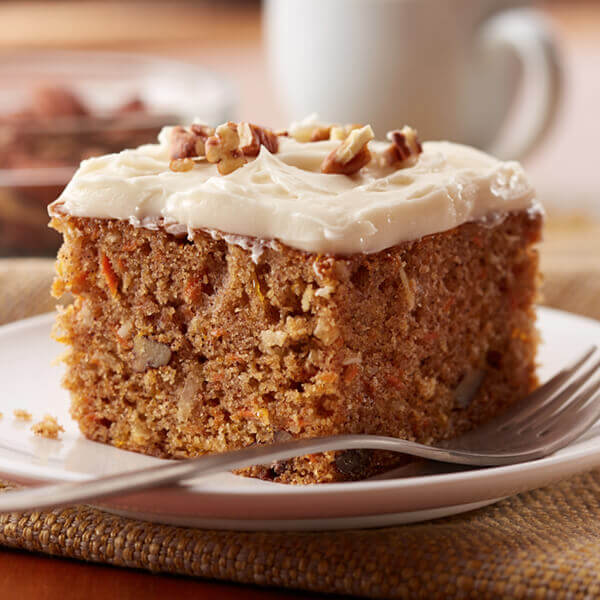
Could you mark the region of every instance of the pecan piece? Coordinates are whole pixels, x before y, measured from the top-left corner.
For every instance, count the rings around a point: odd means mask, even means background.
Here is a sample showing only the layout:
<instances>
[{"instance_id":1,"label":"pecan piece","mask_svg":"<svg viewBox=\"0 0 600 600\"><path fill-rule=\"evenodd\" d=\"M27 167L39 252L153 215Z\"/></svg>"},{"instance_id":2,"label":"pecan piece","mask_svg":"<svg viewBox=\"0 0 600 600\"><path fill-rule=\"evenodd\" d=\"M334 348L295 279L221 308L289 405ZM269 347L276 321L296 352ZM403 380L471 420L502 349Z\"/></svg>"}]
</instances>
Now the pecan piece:
<instances>
[{"instance_id":1,"label":"pecan piece","mask_svg":"<svg viewBox=\"0 0 600 600\"><path fill-rule=\"evenodd\" d=\"M453 393L455 403L458 408L465 409L469 407L480 388L486 375L485 371L481 369L476 369L467 372L461 381L455 389Z\"/></svg>"},{"instance_id":2,"label":"pecan piece","mask_svg":"<svg viewBox=\"0 0 600 600\"><path fill-rule=\"evenodd\" d=\"M392 142L383 155L386 164L400 168L410 167L415 165L419 156L422 152L422 147L417 135L417 131L408 126L404 126L401 130L395 130L388 132L387 139Z\"/></svg>"},{"instance_id":3,"label":"pecan piece","mask_svg":"<svg viewBox=\"0 0 600 600\"><path fill-rule=\"evenodd\" d=\"M374 138L374 132L368 124L367 126L351 131L347 138L334 150L325 158L321 166L321 173L327 173L351 175L357 172L363 167L371 161L371 154L368 148L368 142Z\"/></svg>"},{"instance_id":4,"label":"pecan piece","mask_svg":"<svg viewBox=\"0 0 600 600\"><path fill-rule=\"evenodd\" d=\"M214 134L214 129L205 125L195 124L191 126L189 131L183 127L177 126L172 129L170 135L170 141L169 156L171 160L205 156L205 143L208 138Z\"/></svg>"},{"instance_id":5,"label":"pecan piece","mask_svg":"<svg viewBox=\"0 0 600 600\"><path fill-rule=\"evenodd\" d=\"M341 141L345 140L348 136L353 130L362 128L364 126L360 124L347 124L345 125L337 125L331 127L330 135L330 139L335 140Z\"/></svg>"},{"instance_id":6,"label":"pecan piece","mask_svg":"<svg viewBox=\"0 0 600 600\"><path fill-rule=\"evenodd\" d=\"M316 115L312 115L301 122L292 123L289 130L289 135L298 142L303 143L307 143L313 141L318 141L322 139L329 139L329 131L332 125L316 121ZM327 131L327 138L322 137L325 133Z\"/></svg>"},{"instance_id":7,"label":"pecan piece","mask_svg":"<svg viewBox=\"0 0 600 600\"><path fill-rule=\"evenodd\" d=\"M34 90L33 97L32 109L36 117L43 119L58 117L79 117L86 116L90 113L87 108L79 97L69 90L59 86L43 86Z\"/></svg>"},{"instance_id":8,"label":"pecan piece","mask_svg":"<svg viewBox=\"0 0 600 600\"><path fill-rule=\"evenodd\" d=\"M116 111L117 114L123 114L145 112L147 111L147 107L143 100L138 97L135 97L120 106Z\"/></svg>"},{"instance_id":9,"label":"pecan piece","mask_svg":"<svg viewBox=\"0 0 600 600\"><path fill-rule=\"evenodd\" d=\"M273 437L273 442L276 444L284 443L292 440L293 436L289 432L285 430L281 430L275 429Z\"/></svg>"},{"instance_id":10,"label":"pecan piece","mask_svg":"<svg viewBox=\"0 0 600 600\"><path fill-rule=\"evenodd\" d=\"M249 123L241 122L238 126L238 133L240 140L239 144L242 154L247 157L253 157L258 155L261 146L264 145L270 153L276 153L279 145L277 135L270 129Z\"/></svg>"},{"instance_id":11,"label":"pecan piece","mask_svg":"<svg viewBox=\"0 0 600 600\"><path fill-rule=\"evenodd\" d=\"M194 161L190 158L177 158L171 160L169 164L170 170L176 172L186 172L191 170L194 166Z\"/></svg>"},{"instance_id":12,"label":"pecan piece","mask_svg":"<svg viewBox=\"0 0 600 600\"><path fill-rule=\"evenodd\" d=\"M204 124L194 123L190 127L190 131L195 135L206 139L215 133L215 128Z\"/></svg>"},{"instance_id":13,"label":"pecan piece","mask_svg":"<svg viewBox=\"0 0 600 600\"><path fill-rule=\"evenodd\" d=\"M331 135L332 127L330 126L324 126L320 127L316 127L312 132L310 139L311 142L322 141L329 140Z\"/></svg>"},{"instance_id":14,"label":"pecan piece","mask_svg":"<svg viewBox=\"0 0 600 600\"><path fill-rule=\"evenodd\" d=\"M205 145L205 155L208 162L217 163L217 169L221 175L227 175L243 165L246 161L242 152L239 147L240 141L236 123L228 122L217 127L215 134L207 139Z\"/></svg>"},{"instance_id":15,"label":"pecan piece","mask_svg":"<svg viewBox=\"0 0 600 600\"><path fill-rule=\"evenodd\" d=\"M167 365L171 358L172 353L168 345L153 340L147 337L141 336L137 336L134 342L133 350L134 356L133 365L133 370L137 372L142 372L150 368L156 368Z\"/></svg>"},{"instance_id":16,"label":"pecan piece","mask_svg":"<svg viewBox=\"0 0 600 600\"><path fill-rule=\"evenodd\" d=\"M347 124L343 125L335 124L324 124L316 122L302 122L295 125L291 132L292 137L297 141L303 143L330 140L335 140L342 141L346 139L351 131L362 128L362 124Z\"/></svg>"}]
</instances>

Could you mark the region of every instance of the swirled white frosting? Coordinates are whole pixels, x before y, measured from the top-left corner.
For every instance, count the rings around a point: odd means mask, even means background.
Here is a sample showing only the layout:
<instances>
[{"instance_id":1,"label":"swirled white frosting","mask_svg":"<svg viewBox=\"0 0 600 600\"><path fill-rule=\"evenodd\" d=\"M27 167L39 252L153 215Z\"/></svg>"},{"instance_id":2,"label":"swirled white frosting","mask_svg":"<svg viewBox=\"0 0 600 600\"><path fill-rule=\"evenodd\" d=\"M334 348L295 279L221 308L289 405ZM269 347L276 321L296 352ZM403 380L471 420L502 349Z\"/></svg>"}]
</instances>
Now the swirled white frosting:
<instances>
[{"instance_id":1,"label":"swirled white frosting","mask_svg":"<svg viewBox=\"0 0 600 600\"><path fill-rule=\"evenodd\" d=\"M447 142L427 142L416 166L397 170L383 166L376 160L353 176L320 173L322 160L341 142L331 141L300 143L289 137L279 137L279 151L272 155L263 146L257 157L229 175L220 176L213 164L201 162L188 172L169 171L168 129L159 135L159 143L83 161L79 169L60 197L50 208L51 214L66 213L75 216L128 220L135 224L156 223L158 218L166 225L176 225L189 229L208 229L230 234L280 241L292 247L311 252L341 254L376 252L399 243L450 229L463 223L513 211L537 208L534 192L521 166L515 162L502 162L472 148ZM371 142L370 147L375 156L388 146L388 142Z\"/></svg>"}]
</instances>

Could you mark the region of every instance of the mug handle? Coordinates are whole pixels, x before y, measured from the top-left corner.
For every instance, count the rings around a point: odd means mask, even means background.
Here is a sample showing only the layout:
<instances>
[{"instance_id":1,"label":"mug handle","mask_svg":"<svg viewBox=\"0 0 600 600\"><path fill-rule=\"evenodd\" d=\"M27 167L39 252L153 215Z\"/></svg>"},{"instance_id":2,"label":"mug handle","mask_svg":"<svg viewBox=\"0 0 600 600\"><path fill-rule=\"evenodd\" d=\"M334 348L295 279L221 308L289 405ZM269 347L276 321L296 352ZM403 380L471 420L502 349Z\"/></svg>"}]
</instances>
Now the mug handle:
<instances>
[{"instance_id":1,"label":"mug handle","mask_svg":"<svg viewBox=\"0 0 600 600\"><path fill-rule=\"evenodd\" d=\"M512 9L493 16L484 23L480 31L480 41L493 53L504 54L506 58L516 60L520 65L522 91L530 92L530 103L524 115L516 115L519 126L502 132L501 138L493 144L490 152L504 158L521 159L529 155L547 133L556 117L563 89L563 73L557 45L550 26L546 19L537 11L529 9Z\"/></svg>"}]
</instances>

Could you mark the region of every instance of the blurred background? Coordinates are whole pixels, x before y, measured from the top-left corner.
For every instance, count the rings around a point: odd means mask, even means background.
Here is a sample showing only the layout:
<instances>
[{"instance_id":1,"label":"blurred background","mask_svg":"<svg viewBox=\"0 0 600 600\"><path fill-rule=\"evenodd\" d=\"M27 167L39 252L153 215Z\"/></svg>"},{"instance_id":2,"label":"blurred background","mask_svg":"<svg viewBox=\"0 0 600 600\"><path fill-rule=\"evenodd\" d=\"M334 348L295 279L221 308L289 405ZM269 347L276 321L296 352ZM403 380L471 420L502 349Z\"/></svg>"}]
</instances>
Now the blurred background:
<instances>
[{"instance_id":1,"label":"blurred background","mask_svg":"<svg viewBox=\"0 0 600 600\"><path fill-rule=\"evenodd\" d=\"M56 249L59 237L46 228L45 205L58 195L81 159L152 141L163 123L189 123L194 116L215 124L231 117L278 128L307 115L295 113L305 88L310 86L319 67L307 52L317 46L332 61L340 45L329 47L318 41L317 23L322 23L329 41L343 34L346 26L328 7L340 6L338 0L320 0L317 8L297 19L291 7L286 16L272 6L276 1L235 0L150 2L72 1L0 1L0 255L51 255ZM519 28L521 21L495 24L513 34L512 44L526 49L533 57L525 67L500 66L498 77L489 77L497 65L491 60L480 78L485 80L486 93L478 91L481 81L469 82L469 93L482 107L495 106L504 93L510 101L509 113L502 109L503 130L522 130L533 117L527 111L527 103L537 106L534 94L553 92L557 111L547 118L548 131L529 147L522 159L552 220L582 223L600 219L600 167L597 162L600 137L600 1L569 0L526 3L507 0L489 0L490 12L527 5L549 30L551 49L561 66L554 80L529 71L543 70L542 60L529 48L531 31ZM445 24L453 20L453 11L472 11L470 0L387 0L393 3L430 3ZM416 31L424 41L423 52L415 51L412 70L427 58L427 32ZM396 59L405 81L415 77L398 54L390 58L392 69ZM485 127L488 113L474 110L470 126ZM437 138L434 121L409 123ZM308 65L290 65L291 81L286 81L280 70L305 55ZM384 0L349 0L367 11ZM289 60L286 38L303 49ZM500 78L507 82L489 100L490 87ZM331 97L307 99L330 110ZM360 48L361 38L348 39L348 48ZM421 97L410 100L425 114ZM327 30L327 17L341 25ZM336 93L321 85L322 96ZM505 147L510 147L511 131L507 132ZM398 125L404 124L403 113L398 115ZM427 85L426 72L420 84Z\"/></svg>"}]
</instances>

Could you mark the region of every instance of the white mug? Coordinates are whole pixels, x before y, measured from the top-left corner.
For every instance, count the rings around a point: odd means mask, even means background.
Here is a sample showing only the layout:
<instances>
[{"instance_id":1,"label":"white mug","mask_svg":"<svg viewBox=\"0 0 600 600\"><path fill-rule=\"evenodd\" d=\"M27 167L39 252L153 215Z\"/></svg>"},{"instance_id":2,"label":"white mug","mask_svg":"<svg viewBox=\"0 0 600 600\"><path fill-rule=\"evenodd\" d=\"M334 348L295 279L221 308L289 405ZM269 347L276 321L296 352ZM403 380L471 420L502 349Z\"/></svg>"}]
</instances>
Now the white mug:
<instances>
[{"instance_id":1,"label":"white mug","mask_svg":"<svg viewBox=\"0 0 600 600\"><path fill-rule=\"evenodd\" d=\"M543 18L528 7L529 2L505 0L264 0L265 37L271 74L288 118L297 119L316 112L323 121L371 123L379 137L389 130L409 124L418 130L422 139L445 139L470 144L509 158L521 158L537 144L555 116L560 90L560 66L555 43ZM514 131L503 126L518 94L528 97Z\"/></svg>"}]
</instances>

